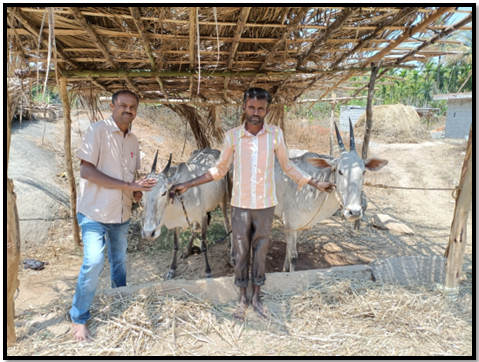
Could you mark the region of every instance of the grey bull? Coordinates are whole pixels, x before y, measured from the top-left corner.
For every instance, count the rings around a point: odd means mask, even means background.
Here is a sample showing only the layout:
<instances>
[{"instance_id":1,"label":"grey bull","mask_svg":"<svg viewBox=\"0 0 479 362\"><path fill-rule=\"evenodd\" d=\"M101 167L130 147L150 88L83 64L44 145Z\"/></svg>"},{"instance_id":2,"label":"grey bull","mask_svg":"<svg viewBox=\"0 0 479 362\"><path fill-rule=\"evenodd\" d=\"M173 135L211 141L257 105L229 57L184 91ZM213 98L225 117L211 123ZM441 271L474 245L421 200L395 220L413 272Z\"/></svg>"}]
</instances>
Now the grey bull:
<instances>
[{"instance_id":1,"label":"grey bull","mask_svg":"<svg viewBox=\"0 0 479 362\"><path fill-rule=\"evenodd\" d=\"M322 220L329 218L340 208L343 217L350 222L360 219L363 215L363 209L361 203L361 194L365 171L377 171L386 165L389 161L374 158L363 161L355 150L353 127L350 120L350 150L346 151L336 125L336 132L341 154L338 159L309 152L299 157L291 159L298 167L320 181L333 181L336 185L336 189L330 193L322 192L307 184L299 192L296 183L285 175L279 163L275 162L275 178L278 203L275 208L275 215L283 220L287 244L287 248L283 271L294 271L298 256L297 249L297 241L300 231L309 229Z\"/></svg>"},{"instance_id":2,"label":"grey bull","mask_svg":"<svg viewBox=\"0 0 479 362\"><path fill-rule=\"evenodd\" d=\"M174 229L174 251L173 260L166 278L171 279L175 277L177 266L177 253L179 249L180 230L189 228L179 197L175 197L174 202L171 202L169 189L175 184L193 179L201 175L214 166L221 152L217 150L206 148L193 152L187 163L182 163L170 168L171 160L171 154L168 164L161 173L155 173L157 156L156 157L151 172L148 176L158 180L156 186L150 191L145 193L143 204L144 211L142 236L147 239L157 238L161 233L161 228L164 224L168 229ZM201 249L205 257L205 269L206 277L212 277L211 269L207 257L207 245L205 241L207 235L208 213L220 205L223 213L225 230L231 229L227 213L228 195L226 177L220 180L212 182L190 189L182 195L185 208L190 222L196 226L201 225ZM194 238L192 234L185 257L190 255Z\"/></svg>"}]
</instances>

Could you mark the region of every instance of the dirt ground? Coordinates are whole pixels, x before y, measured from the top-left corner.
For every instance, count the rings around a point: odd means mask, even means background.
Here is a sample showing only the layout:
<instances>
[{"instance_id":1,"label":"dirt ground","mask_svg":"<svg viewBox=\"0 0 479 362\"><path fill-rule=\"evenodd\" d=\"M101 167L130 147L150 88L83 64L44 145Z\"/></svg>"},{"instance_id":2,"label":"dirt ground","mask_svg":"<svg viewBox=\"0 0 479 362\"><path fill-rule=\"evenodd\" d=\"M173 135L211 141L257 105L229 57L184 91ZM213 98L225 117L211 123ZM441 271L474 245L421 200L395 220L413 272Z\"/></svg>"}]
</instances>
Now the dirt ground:
<instances>
[{"instance_id":1,"label":"dirt ground","mask_svg":"<svg viewBox=\"0 0 479 362\"><path fill-rule=\"evenodd\" d=\"M373 260L389 257L420 255L443 255L448 239L454 208L454 202L450 191L433 191L388 189L364 187L369 204L359 231L353 231L353 225L333 216L301 234L298 244L297 270L317 269L343 265L366 264ZM367 172L365 181L375 184L406 187L452 188L458 184L466 145L462 141L446 140L433 140L416 144L381 144L371 140L370 155L389 160L389 164L378 172ZM50 262L43 271L19 269L20 289L15 303L17 312L36 304L45 304L59 298L72 298L79 269L82 262L82 251L72 246L71 228L68 220L55 220L50 231L49 241L41 248L23 249L22 259L31 258ZM136 210L133 215L128 254L128 285L163 280L172 259L172 242L164 238L161 249L155 242L147 242L141 239L141 210ZM165 164L170 150L183 148L183 140L177 141L157 124L152 124L140 117L136 121L134 130L141 142L143 161L141 173L148 173L156 147L160 149L158 170ZM272 232L266 268L268 273L282 270L286 246L281 220L275 219ZM229 262L228 243L216 244L210 239L208 255L214 277L233 275L233 269ZM370 222L375 213L385 213L409 226L416 234L406 235L377 229ZM190 256L187 260L179 259L177 278L196 279L204 277L204 258L201 254ZM472 269L472 211L469 216L464 271ZM109 288L109 266L106 262L99 286L100 290ZM182 159L179 150L172 159L177 162L187 158L193 147L188 141ZM80 122L72 131L80 136L81 132ZM222 224L217 212L213 218L213 223ZM59 178L58 182L66 187L66 179ZM60 215L66 215L66 210L60 210ZM357 148L362 147L357 140ZM78 142L80 137L73 137Z\"/></svg>"}]
</instances>

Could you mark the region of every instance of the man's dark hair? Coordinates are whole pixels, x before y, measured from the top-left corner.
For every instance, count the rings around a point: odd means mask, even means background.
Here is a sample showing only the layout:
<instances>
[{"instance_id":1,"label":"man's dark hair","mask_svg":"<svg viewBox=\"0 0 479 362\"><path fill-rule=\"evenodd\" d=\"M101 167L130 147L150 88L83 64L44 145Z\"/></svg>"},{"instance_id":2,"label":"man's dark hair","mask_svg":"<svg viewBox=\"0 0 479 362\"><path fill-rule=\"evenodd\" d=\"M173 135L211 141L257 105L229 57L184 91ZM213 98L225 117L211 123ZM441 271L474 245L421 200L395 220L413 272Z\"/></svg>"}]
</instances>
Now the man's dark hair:
<instances>
[{"instance_id":1,"label":"man's dark hair","mask_svg":"<svg viewBox=\"0 0 479 362\"><path fill-rule=\"evenodd\" d=\"M137 95L129 90L120 90L116 92L112 95L112 103L115 104L115 102L118 96L122 94L129 94L134 96L137 100L137 104L139 104L139 99Z\"/></svg>"},{"instance_id":2,"label":"man's dark hair","mask_svg":"<svg viewBox=\"0 0 479 362\"><path fill-rule=\"evenodd\" d=\"M270 94L265 90L261 88L250 88L244 92L244 105L245 103L246 105L247 99L251 98L252 99L256 99L260 100L265 99L268 101L268 108L271 103L272 99Z\"/></svg>"}]
</instances>

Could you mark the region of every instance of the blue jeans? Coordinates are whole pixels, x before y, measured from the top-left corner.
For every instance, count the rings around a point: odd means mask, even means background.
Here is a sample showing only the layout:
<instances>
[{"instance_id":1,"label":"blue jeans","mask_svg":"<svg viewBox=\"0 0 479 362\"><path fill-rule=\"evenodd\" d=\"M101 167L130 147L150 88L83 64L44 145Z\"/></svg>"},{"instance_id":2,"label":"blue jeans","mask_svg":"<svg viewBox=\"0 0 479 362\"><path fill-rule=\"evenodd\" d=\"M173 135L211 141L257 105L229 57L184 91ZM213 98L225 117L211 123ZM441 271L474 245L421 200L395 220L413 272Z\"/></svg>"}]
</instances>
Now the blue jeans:
<instances>
[{"instance_id":1,"label":"blue jeans","mask_svg":"<svg viewBox=\"0 0 479 362\"><path fill-rule=\"evenodd\" d=\"M90 219L81 213L77 213L77 219L82 230L83 248L84 257L78 280L70 314L73 322L77 324L85 324L90 317L90 313L89 309L92 303L98 283L99 276L103 268L105 256L104 257L105 244L107 245L108 257L110 265L112 288L126 286L126 262L127 234L129 226L129 219L126 223L109 224L101 223Z\"/></svg>"}]
</instances>

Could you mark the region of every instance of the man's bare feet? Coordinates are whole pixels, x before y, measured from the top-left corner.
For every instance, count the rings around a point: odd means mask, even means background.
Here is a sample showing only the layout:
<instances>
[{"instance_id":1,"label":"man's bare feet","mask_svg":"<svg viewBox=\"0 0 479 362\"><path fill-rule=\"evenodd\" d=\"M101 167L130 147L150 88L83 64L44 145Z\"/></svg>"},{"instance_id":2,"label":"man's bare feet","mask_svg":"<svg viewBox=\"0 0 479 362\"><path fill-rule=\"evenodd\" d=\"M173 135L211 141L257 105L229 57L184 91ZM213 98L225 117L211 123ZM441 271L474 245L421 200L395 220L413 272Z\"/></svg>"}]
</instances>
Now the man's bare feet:
<instances>
[{"instance_id":1,"label":"man's bare feet","mask_svg":"<svg viewBox=\"0 0 479 362\"><path fill-rule=\"evenodd\" d=\"M237 320L244 321L247 307L248 309L248 304L246 301L246 304L239 304L233 314L233 318Z\"/></svg>"},{"instance_id":2,"label":"man's bare feet","mask_svg":"<svg viewBox=\"0 0 479 362\"><path fill-rule=\"evenodd\" d=\"M85 341L91 339L93 339L93 337L88 329L85 324L80 324L72 323L72 335L74 340L79 341Z\"/></svg>"},{"instance_id":3,"label":"man's bare feet","mask_svg":"<svg viewBox=\"0 0 479 362\"><path fill-rule=\"evenodd\" d=\"M259 318L266 318L268 317L268 313L267 309L263 306L260 300L259 293L260 295L260 286L254 285L253 288L253 293L252 302L253 308Z\"/></svg>"},{"instance_id":4,"label":"man's bare feet","mask_svg":"<svg viewBox=\"0 0 479 362\"><path fill-rule=\"evenodd\" d=\"M252 302L253 308L257 316L261 318L267 318L268 316L268 311L262 304L259 299L256 302L253 298Z\"/></svg>"}]
</instances>

